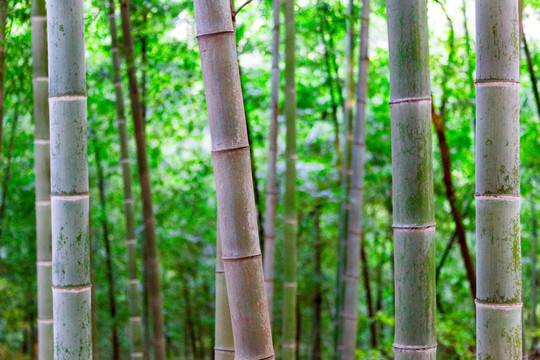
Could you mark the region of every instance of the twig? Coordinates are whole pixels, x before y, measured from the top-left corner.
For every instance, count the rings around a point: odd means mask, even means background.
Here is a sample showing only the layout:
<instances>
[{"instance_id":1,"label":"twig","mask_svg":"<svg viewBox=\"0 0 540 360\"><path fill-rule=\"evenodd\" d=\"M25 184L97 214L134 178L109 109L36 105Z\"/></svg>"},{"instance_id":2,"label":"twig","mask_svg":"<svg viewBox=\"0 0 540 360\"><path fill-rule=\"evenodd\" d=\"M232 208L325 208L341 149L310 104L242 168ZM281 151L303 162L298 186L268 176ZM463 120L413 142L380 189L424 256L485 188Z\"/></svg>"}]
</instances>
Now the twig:
<instances>
[{"instance_id":1,"label":"twig","mask_svg":"<svg viewBox=\"0 0 540 360\"><path fill-rule=\"evenodd\" d=\"M234 11L234 16L235 16L246 6L254 0L247 0L247 1Z\"/></svg>"}]
</instances>

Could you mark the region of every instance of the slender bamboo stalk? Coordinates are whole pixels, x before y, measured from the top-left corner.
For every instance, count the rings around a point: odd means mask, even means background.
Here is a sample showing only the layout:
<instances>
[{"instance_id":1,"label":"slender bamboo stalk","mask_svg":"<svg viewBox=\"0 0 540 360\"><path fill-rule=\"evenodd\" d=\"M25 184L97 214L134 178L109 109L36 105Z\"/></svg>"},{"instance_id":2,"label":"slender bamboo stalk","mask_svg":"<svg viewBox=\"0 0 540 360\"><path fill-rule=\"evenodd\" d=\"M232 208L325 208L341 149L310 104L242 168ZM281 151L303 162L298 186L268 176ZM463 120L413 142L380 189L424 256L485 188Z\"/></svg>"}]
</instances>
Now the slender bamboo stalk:
<instances>
[{"instance_id":1,"label":"slender bamboo stalk","mask_svg":"<svg viewBox=\"0 0 540 360\"><path fill-rule=\"evenodd\" d=\"M144 225L145 256L143 257L145 270L148 277L147 283L149 296L153 333L154 360L166 360L166 351L164 333L164 324L162 308L162 299L160 283L158 254L155 231L155 220L152 203L152 196L146 149L146 137L144 123L142 115L136 73L130 17L129 0L119 0L121 9L124 50L126 58L127 70L130 90L131 108L135 132L139 181L141 186L142 206Z\"/></svg>"},{"instance_id":2,"label":"slender bamboo stalk","mask_svg":"<svg viewBox=\"0 0 540 360\"><path fill-rule=\"evenodd\" d=\"M522 40L525 52L531 84L532 84L533 93L537 110L537 115L540 119L540 97L537 82L536 76L535 75L533 63L530 51L524 33L522 33Z\"/></svg>"},{"instance_id":3,"label":"slender bamboo stalk","mask_svg":"<svg viewBox=\"0 0 540 360\"><path fill-rule=\"evenodd\" d=\"M531 253L530 251L531 271L531 329L533 333L536 333L537 323L537 314L536 310L537 300L537 265L536 267L537 260L537 256L536 252L537 246L537 232L536 209L533 194L532 192L530 196L531 216ZM535 334L531 341L531 351L533 354L533 356L537 356L538 351L536 348L538 342L538 338Z\"/></svg>"},{"instance_id":4,"label":"slender bamboo stalk","mask_svg":"<svg viewBox=\"0 0 540 360\"><path fill-rule=\"evenodd\" d=\"M15 109L13 117L11 124L10 134L9 138L7 151L6 156L6 163L2 181L0 200L0 225L2 225L5 216L5 212L7 201L7 196L9 192L9 187L11 176L11 168L13 156L13 149L15 142L15 136L17 128L19 115L18 110L19 109ZM0 227L0 238L2 234L2 229Z\"/></svg>"},{"instance_id":5,"label":"slender bamboo stalk","mask_svg":"<svg viewBox=\"0 0 540 360\"><path fill-rule=\"evenodd\" d=\"M477 111L476 172L477 278L477 359L522 359L522 301L520 219L519 132L519 20L517 0L502 0L494 1L478 0L476 4L476 37L477 41L476 68Z\"/></svg>"},{"instance_id":6,"label":"slender bamboo stalk","mask_svg":"<svg viewBox=\"0 0 540 360\"><path fill-rule=\"evenodd\" d=\"M341 360L355 360L358 318L358 293L360 245L362 235L363 209L364 160L365 148L366 107L367 97L367 80L369 59L368 54L369 26L370 0L362 0L362 7L360 41L360 46L356 106L356 114L354 124L354 132L352 142L352 154L350 166L352 171L348 197L347 245L345 274L344 279L345 293L342 317L343 326Z\"/></svg>"},{"instance_id":7,"label":"slender bamboo stalk","mask_svg":"<svg viewBox=\"0 0 540 360\"><path fill-rule=\"evenodd\" d=\"M271 104L270 123L268 165L266 200L264 231L264 263L265 288L267 296L268 306L271 320L273 311L274 279L275 249L275 225L277 194L276 175L277 147L279 93L280 79L279 60L280 54L279 50L280 40L280 0L273 0L273 22L272 55L271 86Z\"/></svg>"},{"instance_id":8,"label":"slender bamboo stalk","mask_svg":"<svg viewBox=\"0 0 540 360\"><path fill-rule=\"evenodd\" d=\"M262 261L258 237L256 214L250 164L249 148L236 51L235 35L229 0L194 0L195 17L210 127L218 209L218 222L222 245L224 269L233 330L236 359L274 359L270 321L265 291Z\"/></svg>"},{"instance_id":9,"label":"slender bamboo stalk","mask_svg":"<svg viewBox=\"0 0 540 360\"><path fill-rule=\"evenodd\" d=\"M220 236L218 227L217 231L216 254L216 298L215 327L215 339L214 356L215 360L234 360L235 356L234 343L231 319L227 294L226 282L222 257L222 249Z\"/></svg>"},{"instance_id":10,"label":"slender bamboo stalk","mask_svg":"<svg viewBox=\"0 0 540 360\"><path fill-rule=\"evenodd\" d=\"M0 0L0 159L2 152L2 142L3 126L5 103L5 70L6 48L6 28L7 16L8 4L7 0Z\"/></svg>"},{"instance_id":11,"label":"slender bamboo stalk","mask_svg":"<svg viewBox=\"0 0 540 360\"><path fill-rule=\"evenodd\" d=\"M97 320L97 300L96 291L95 270L94 255L97 251L96 250L97 246L94 246L98 243L93 240L92 220L91 217L89 221L90 259L90 278L92 286L91 291L91 306L92 342L92 349L93 347L92 356L92 360L99 360L98 343Z\"/></svg>"},{"instance_id":12,"label":"slender bamboo stalk","mask_svg":"<svg viewBox=\"0 0 540 360\"><path fill-rule=\"evenodd\" d=\"M296 148L296 95L295 72L296 63L295 54L295 33L296 29L294 12L295 0L285 0L284 10L285 14L285 87L286 145L286 164L284 204L284 243L283 252L284 272L282 338L282 358L288 360L296 359L296 344L297 325L295 320L297 304L297 272L296 265L297 241L296 237L297 231L296 196L296 161L297 157Z\"/></svg>"},{"instance_id":13,"label":"slender bamboo stalk","mask_svg":"<svg viewBox=\"0 0 540 360\"><path fill-rule=\"evenodd\" d=\"M311 360L321 360L322 338L321 324L322 320L322 313L323 291L322 292L323 275L321 263L322 251L322 239L320 224L321 203L317 203L313 212L314 246L314 270L315 286L313 298L313 310L314 314L313 325L312 349Z\"/></svg>"},{"instance_id":14,"label":"slender bamboo stalk","mask_svg":"<svg viewBox=\"0 0 540 360\"><path fill-rule=\"evenodd\" d=\"M90 267L89 214L89 199L86 118L86 84L84 22L84 5L82 0L66 2L59 0L48 0L47 7L48 38L50 134L52 145L50 150L51 160L51 207L52 229L52 275L54 334L54 359L83 359L88 360L92 358L91 290Z\"/></svg>"},{"instance_id":15,"label":"slender bamboo stalk","mask_svg":"<svg viewBox=\"0 0 540 360\"><path fill-rule=\"evenodd\" d=\"M387 5L388 35L389 40L391 99L390 99L392 138L393 201L395 308L395 359L435 359L437 346L435 328L436 303L435 282L435 249L434 238L435 232L433 196L432 154L431 133L431 110L427 15L427 3L423 0L388 0Z\"/></svg>"},{"instance_id":16,"label":"slender bamboo stalk","mask_svg":"<svg viewBox=\"0 0 540 360\"><path fill-rule=\"evenodd\" d=\"M343 319L345 288L345 280L347 249L347 238L349 214L349 193L350 183L353 140L353 120L354 92L355 82L353 78L354 56L354 0L349 0L347 8L347 27L345 59L346 60L345 73L344 129L344 142L341 178L341 191L342 197L341 201L340 216L338 239L338 256L336 316L335 350L336 358L341 358L342 352L344 324Z\"/></svg>"},{"instance_id":17,"label":"slender bamboo stalk","mask_svg":"<svg viewBox=\"0 0 540 360\"><path fill-rule=\"evenodd\" d=\"M130 355L131 359L139 359L143 357L142 342L142 325L141 318L140 297L137 261L137 248L135 232L134 204L132 192L132 183L131 168L129 159L128 136L126 126L126 122L122 84L121 69L121 62L119 54L118 38L116 21L114 0L109 0L109 22L111 37L111 50L113 69L113 79L115 87L117 120L117 128L119 137L121 153L120 163L122 168L125 224L126 230L126 239L128 283L128 297L130 317L130 330L131 342Z\"/></svg>"},{"instance_id":18,"label":"slender bamboo stalk","mask_svg":"<svg viewBox=\"0 0 540 360\"><path fill-rule=\"evenodd\" d=\"M101 163L101 158L97 141L94 144L94 154L96 163L98 179L99 196L101 212L100 215L102 228L102 232L105 251L106 274L108 283L109 311L112 323L111 332L111 340L112 360L119 360L120 352L120 346L118 336L116 310L116 304L114 278L109 232L109 228L107 218L106 197L105 180Z\"/></svg>"},{"instance_id":19,"label":"slender bamboo stalk","mask_svg":"<svg viewBox=\"0 0 540 360\"><path fill-rule=\"evenodd\" d=\"M34 163L36 198L36 225L37 247L38 307L38 360L53 360L53 314L51 282L52 272L52 258L50 184L50 149L49 126L48 85L47 36L46 6L44 0L33 0L31 13L32 34L33 80L34 122Z\"/></svg>"}]
</instances>

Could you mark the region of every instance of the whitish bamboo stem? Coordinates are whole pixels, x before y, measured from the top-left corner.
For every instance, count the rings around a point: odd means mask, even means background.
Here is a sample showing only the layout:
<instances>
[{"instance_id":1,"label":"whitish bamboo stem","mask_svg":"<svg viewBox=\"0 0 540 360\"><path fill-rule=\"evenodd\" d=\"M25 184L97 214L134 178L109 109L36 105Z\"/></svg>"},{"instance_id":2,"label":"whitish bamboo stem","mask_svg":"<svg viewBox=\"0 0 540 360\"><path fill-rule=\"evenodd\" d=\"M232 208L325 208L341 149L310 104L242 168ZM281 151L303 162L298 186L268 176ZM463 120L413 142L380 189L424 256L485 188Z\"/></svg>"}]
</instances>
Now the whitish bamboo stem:
<instances>
[{"instance_id":1,"label":"whitish bamboo stem","mask_svg":"<svg viewBox=\"0 0 540 360\"><path fill-rule=\"evenodd\" d=\"M428 43L427 8L426 2L422 0L388 0L387 5L388 33L389 43L391 98L390 102L392 138L393 201L395 288L395 359L435 359L436 353L435 313L436 305L435 280L435 252L434 239L435 231L434 216L431 129L431 108Z\"/></svg>"},{"instance_id":2,"label":"whitish bamboo stem","mask_svg":"<svg viewBox=\"0 0 540 360\"><path fill-rule=\"evenodd\" d=\"M218 227L217 231L216 254L216 299L215 322L215 341L214 354L215 360L234 360L235 356L233 333L227 293L226 282L222 257L222 249L220 236Z\"/></svg>"},{"instance_id":3,"label":"whitish bamboo stem","mask_svg":"<svg viewBox=\"0 0 540 360\"><path fill-rule=\"evenodd\" d=\"M38 360L53 360L53 312L51 283L52 279L52 259L50 181L50 153L48 91L47 33L46 11L45 0L34 0L32 4L31 24L32 28L33 85L34 117L34 164L36 196L36 213L38 300Z\"/></svg>"},{"instance_id":4,"label":"whitish bamboo stem","mask_svg":"<svg viewBox=\"0 0 540 360\"><path fill-rule=\"evenodd\" d=\"M363 212L364 172L365 136L366 118L367 84L368 66L369 62L368 53L370 0L362 0L362 6L359 63L358 67L357 102L354 126L351 166L352 172L349 193L349 205L347 239L347 250L345 275L344 279L345 287L345 293L342 317L343 317L343 328L341 358L345 360L355 360L355 355L358 319L358 297L359 271L360 244L362 233Z\"/></svg>"},{"instance_id":5,"label":"whitish bamboo stem","mask_svg":"<svg viewBox=\"0 0 540 360\"><path fill-rule=\"evenodd\" d=\"M113 69L113 79L115 87L117 120L117 128L119 137L121 153L120 163L122 170L124 203L123 201L126 232L127 267L128 281L128 299L130 318L130 322L131 348L130 353L131 359L140 359L143 357L142 340L142 326L140 300L140 285L138 277L137 256L137 248L135 230L134 205L132 191L131 169L129 160L128 137L126 126L126 122L122 84L121 69L121 62L119 53L117 27L116 24L114 0L109 0L109 24L111 35L111 50Z\"/></svg>"},{"instance_id":6,"label":"whitish bamboo stem","mask_svg":"<svg viewBox=\"0 0 540 360\"><path fill-rule=\"evenodd\" d=\"M195 17L210 127L218 209L218 221L222 247L225 276L233 330L236 359L274 359L269 313L265 291L262 261L258 238L257 217L254 198L250 164L249 148L236 51L236 44L229 0L194 0Z\"/></svg>"},{"instance_id":7,"label":"whitish bamboo stem","mask_svg":"<svg viewBox=\"0 0 540 360\"><path fill-rule=\"evenodd\" d=\"M284 236L283 255L284 269L282 331L282 359L292 360L296 358L297 323L296 319L297 309L297 279L296 256L297 251L296 236L297 230L296 207L296 161L297 157L296 148L296 95L295 72L296 63L295 58L295 16L294 12L295 0L286 0L284 8L285 16L285 90L286 142L286 166L284 204Z\"/></svg>"},{"instance_id":8,"label":"whitish bamboo stem","mask_svg":"<svg viewBox=\"0 0 540 360\"><path fill-rule=\"evenodd\" d=\"M264 266L265 286L270 316L272 320L273 306L274 283L275 245L275 225L277 194L276 177L277 143L279 103L279 97L280 75L279 65L280 25L280 0L273 0L273 21L274 25L273 29L272 50L271 95L271 106L269 142L268 167L265 218L264 229Z\"/></svg>"},{"instance_id":9,"label":"whitish bamboo stem","mask_svg":"<svg viewBox=\"0 0 540 360\"><path fill-rule=\"evenodd\" d=\"M89 232L89 198L86 123L86 81L83 0L70 2L51 0L47 2L49 85L51 180L52 256L52 274L54 333L54 359L59 360L83 359L88 360L92 358L91 294Z\"/></svg>"},{"instance_id":10,"label":"whitish bamboo stem","mask_svg":"<svg viewBox=\"0 0 540 360\"><path fill-rule=\"evenodd\" d=\"M478 0L476 4L476 30L477 48L476 59L477 69L476 179L477 263L477 359L522 359L522 302L520 220L519 128L519 20L517 0L502 0L494 1Z\"/></svg>"}]
</instances>

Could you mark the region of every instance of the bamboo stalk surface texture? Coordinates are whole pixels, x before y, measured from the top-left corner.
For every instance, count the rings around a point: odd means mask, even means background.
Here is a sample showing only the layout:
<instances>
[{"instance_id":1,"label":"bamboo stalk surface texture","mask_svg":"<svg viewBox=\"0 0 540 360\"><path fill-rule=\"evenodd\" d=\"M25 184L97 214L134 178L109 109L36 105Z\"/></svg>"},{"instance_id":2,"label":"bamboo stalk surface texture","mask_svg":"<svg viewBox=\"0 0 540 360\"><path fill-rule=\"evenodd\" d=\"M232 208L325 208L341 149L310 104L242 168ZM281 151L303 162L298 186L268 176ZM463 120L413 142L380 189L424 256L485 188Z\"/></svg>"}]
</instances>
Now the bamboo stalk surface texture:
<instances>
[{"instance_id":1,"label":"bamboo stalk surface texture","mask_svg":"<svg viewBox=\"0 0 540 360\"><path fill-rule=\"evenodd\" d=\"M476 223L477 245L477 359L506 360L522 359L522 297L520 222L520 181L519 168L520 164L519 95L519 25L517 0L477 0L476 5L476 37L477 41L476 74L477 105L476 112Z\"/></svg>"},{"instance_id":2,"label":"bamboo stalk surface texture","mask_svg":"<svg viewBox=\"0 0 540 360\"><path fill-rule=\"evenodd\" d=\"M264 276L258 236L257 215L254 198L250 161L249 148L236 50L236 42L229 0L194 0L195 17L212 143L212 151L218 210L218 223L222 247L222 256L232 323L236 359L275 359L274 355L268 307L264 286Z\"/></svg>"},{"instance_id":3,"label":"bamboo stalk surface texture","mask_svg":"<svg viewBox=\"0 0 540 360\"><path fill-rule=\"evenodd\" d=\"M89 229L89 198L86 119L87 112L84 25L84 2L80 0L75 1L49 0L47 4L49 84L51 183L52 271L54 333L54 360L90 360L92 356L91 295Z\"/></svg>"},{"instance_id":4,"label":"bamboo stalk surface texture","mask_svg":"<svg viewBox=\"0 0 540 360\"><path fill-rule=\"evenodd\" d=\"M387 0L387 10L391 96L392 166L393 210L395 286L395 338L394 342L395 358L400 360L411 359L420 360L435 359L436 355L435 309L436 305L435 282L435 249L434 238L435 232L433 196L432 154L431 133L431 109L427 14L427 3L423 0Z\"/></svg>"}]
</instances>

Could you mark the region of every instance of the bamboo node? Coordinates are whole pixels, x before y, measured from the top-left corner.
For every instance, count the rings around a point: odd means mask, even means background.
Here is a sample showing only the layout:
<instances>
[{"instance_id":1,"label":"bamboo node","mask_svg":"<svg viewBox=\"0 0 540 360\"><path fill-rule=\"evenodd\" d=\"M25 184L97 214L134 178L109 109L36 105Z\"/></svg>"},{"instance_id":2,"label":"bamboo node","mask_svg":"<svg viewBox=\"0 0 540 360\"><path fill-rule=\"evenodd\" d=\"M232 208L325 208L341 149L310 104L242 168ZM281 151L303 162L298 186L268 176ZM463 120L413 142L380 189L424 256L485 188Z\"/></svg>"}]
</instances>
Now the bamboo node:
<instances>
[{"instance_id":1,"label":"bamboo node","mask_svg":"<svg viewBox=\"0 0 540 360\"><path fill-rule=\"evenodd\" d=\"M53 320L52 318L50 319L39 319L37 320L38 324L53 324Z\"/></svg>"},{"instance_id":2,"label":"bamboo node","mask_svg":"<svg viewBox=\"0 0 540 360\"><path fill-rule=\"evenodd\" d=\"M51 194L51 199L58 200L71 201L75 201L89 198L90 194L88 193L81 193L83 194L79 194L67 195L68 194L60 195L55 195Z\"/></svg>"},{"instance_id":3,"label":"bamboo node","mask_svg":"<svg viewBox=\"0 0 540 360\"><path fill-rule=\"evenodd\" d=\"M433 350L437 348L437 344L433 345L418 346L414 345L406 345L394 343L393 346L394 349L399 351L402 352L420 352L429 351Z\"/></svg>"},{"instance_id":4,"label":"bamboo node","mask_svg":"<svg viewBox=\"0 0 540 360\"><path fill-rule=\"evenodd\" d=\"M52 290L54 291L63 292L67 292L78 293L86 291L90 291L92 286L93 285L90 284L86 285L77 286L69 287L58 287L52 286Z\"/></svg>"},{"instance_id":5,"label":"bamboo node","mask_svg":"<svg viewBox=\"0 0 540 360\"><path fill-rule=\"evenodd\" d=\"M225 153L229 152L240 151L244 150L249 149L249 145L245 145L247 146L243 146L232 148L227 148L216 150L212 150L211 152L212 154Z\"/></svg>"},{"instance_id":6,"label":"bamboo node","mask_svg":"<svg viewBox=\"0 0 540 360\"><path fill-rule=\"evenodd\" d=\"M222 260L225 261L231 262L235 261L239 261L248 260L254 258L260 257L263 255L260 253L256 254L244 256L236 257L222 257Z\"/></svg>"},{"instance_id":7,"label":"bamboo node","mask_svg":"<svg viewBox=\"0 0 540 360\"><path fill-rule=\"evenodd\" d=\"M520 83L519 81L511 80L507 80L501 79L499 80L477 80L474 84L478 87L520 87Z\"/></svg>"},{"instance_id":8,"label":"bamboo node","mask_svg":"<svg viewBox=\"0 0 540 360\"><path fill-rule=\"evenodd\" d=\"M284 282L283 285L285 287L297 287L297 282Z\"/></svg>"},{"instance_id":9,"label":"bamboo node","mask_svg":"<svg viewBox=\"0 0 540 360\"><path fill-rule=\"evenodd\" d=\"M216 347L215 346L214 351L218 352L222 352L235 353L235 350L234 349L224 348L220 348Z\"/></svg>"},{"instance_id":10,"label":"bamboo node","mask_svg":"<svg viewBox=\"0 0 540 360\"><path fill-rule=\"evenodd\" d=\"M433 224L421 225L394 225L391 227L395 230L423 230L427 229L434 228L436 227L436 223L431 223Z\"/></svg>"},{"instance_id":11,"label":"bamboo node","mask_svg":"<svg viewBox=\"0 0 540 360\"><path fill-rule=\"evenodd\" d=\"M223 30L225 31L220 31L208 33L198 34L196 36L197 40L198 39L205 37L209 37L223 35L233 35L236 33L232 30Z\"/></svg>"},{"instance_id":12,"label":"bamboo node","mask_svg":"<svg viewBox=\"0 0 540 360\"><path fill-rule=\"evenodd\" d=\"M475 299L476 306L478 307L492 309L503 310L511 310L520 309L523 307L523 303L500 304L496 303L489 303L483 302L477 299Z\"/></svg>"},{"instance_id":13,"label":"bamboo node","mask_svg":"<svg viewBox=\"0 0 540 360\"><path fill-rule=\"evenodd\" d=\"M48 267L52 266L52 261L37 261L36 264L38 266L43 266Z\"/></svg>"},{"instance_id":14,"label":"bamboo node","mask_svg":"<svg viewBox=\"0 0 540 360\"><path fill-rule=\"evenodd\" d=\"M34 144L38 144L49 145L50 143L50 139L34 139Z\"/></svg>"},{"instance_id":15,"label":"bamboo node","mask_svg":"<svg viewBox=\"0 0 540 360\"><path fill-rule=\"evenodd\" d=\"M293 225L297 224L297 219L295 218L293 219L287 219L285 220L285 224L289 224Z\"/></svg>"},{"instance_id":16,"label":"bamboo node","mask_svg":"<svg viewBox=\"0 0 540 360\"><path fill-rule=\"evenodd\" d=\"M59 96L49 96L49 101L74 101L85 100L87 99L86 95L61 95Z\"/></svg>"},{"instance_id":17,"label":"bamboo node","mask_svg":"<svg viewBox=\"0 0 540 360\"><path fill-rule=\"evenodd\" d=\"M518 194L485 194L475 193L474 197L478 199L497 200L495 199L504 200L520 200L522 195Z\"/></svg>"},{"instance_id":18,"label":"bamboo node","mask_svg":"<svg viewBox=\"0 0 540 360\"><path fill-rule=\"evenodd\" d=\"M394 105L398 105L404 103L424 102L426 101L431 102L431 97L412 97L408 98L404 98L392 100L389 103L391 107Z\"/></svg>"},{"instance_id":19,"label":"bamboo node","mask_svg":"<svg viewBox=\"0 0 540 360\"><path fill-rule=\"evenodd\" d=\"M130 319L130 321L137 322L142 321L142 317L140 316L131 316Z\"/></svg>"},{"instance_id":20,"label":"bamboo node","mask_svg":"<svg viewBox=\"0 0 540 360\"><path fill-rule=\"evenodd\" d=\"M292 348L296 349L297 346L296 343L283 343L282 346L284 348Z\"/></svg>"},{"instance_id":21,"label":"bamboo node","mask_svg":"<svg viewBox=\"0 0 540 360\"><path fill-rule=\"evenodd\" d=\"M33 82L48 82L48 77L38 76L39 77L35 77L31 80L33 80Z\"/></svg>"}]
</instances>

